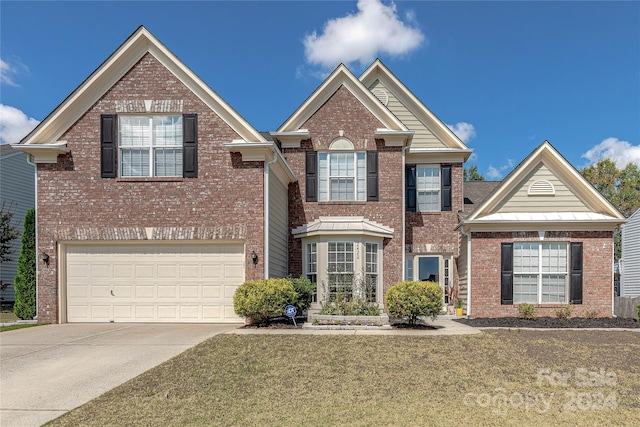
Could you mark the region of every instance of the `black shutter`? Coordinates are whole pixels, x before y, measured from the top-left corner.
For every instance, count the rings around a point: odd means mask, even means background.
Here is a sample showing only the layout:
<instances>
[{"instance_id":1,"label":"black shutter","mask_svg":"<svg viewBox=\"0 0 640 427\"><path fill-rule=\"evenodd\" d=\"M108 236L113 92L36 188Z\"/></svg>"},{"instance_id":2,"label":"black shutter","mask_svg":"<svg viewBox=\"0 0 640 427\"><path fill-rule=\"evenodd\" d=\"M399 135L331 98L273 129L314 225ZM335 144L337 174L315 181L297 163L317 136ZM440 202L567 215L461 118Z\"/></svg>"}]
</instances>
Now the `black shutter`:
<instances>
[{"instance_id":1,"label":"black shutter","mask_svg":"<svg viewBox=\"0 0 640 427\"><path fill-rule=\"evenodd\" d=\"M198 139L197 118L197 114L183 114L183 177L188 178L196 178L198 175Z\"/></svg>"},{"instance_id":2,"label":"black shutter","mask_svg":"<svg viewBox=\"0 0 640 427\"><path fill-rule=\"evenodd\" d=\"M405 171L406 179L406 211L416 212L416 200L417 196L416 191L416 165L406 165Z\"/></svg>"},{"instance_id":3,"label":"black shutter","mask_svg":"<svg viewBox=\"0 0 640 427\"><path fill-rule=\"evenodd\" d=\"M378 169L378 151L367 151L367 201L378 201L379 199Z\"/></svg>"},{"instance_id":4,"label":"black shutter","mask_svg":"<svg viewBox=\"0 0 640 427\"><path fill-rule=\"evenodd\" d=\"M116 144L117 138L117 115L101 115L101 146L100 150L101 156L101 178L116 178L117 174L116 163L116 154L117 148Z\"/></svg>"},{"instance_id":5,"label":"black shutter","mask_svg":"<svg viewBox=\"0 0 640 427\"><path fill-rule=\"evenodd\" d=\"M570 299L570 304L582 304L583 264L583 242L572 242L570 245Z\"/></svg>"},{"instance_id":6,"label":"black shutter","mask_svg":"<svg viewBox=\"0 0 640 427\"><path fill-rule=\"evenodd\" d=\"M501 305L508 305L513 304L513 243L501 243Z\"/></svg>"},{"instance_id":7,"label":"black shutter","mask_svg":"<svg viewBox=\"0 0 640 427\"><path fill-rule=\"evenodd\" d=\"M310 150L306 152L306 181L305 185L306 195L306 202L316 202L318 198L318 182L317 178L318 174L317 167L317 151Z\"/></svg>"},{"instance_id":8,"label":"black shutter","mask_svg":"<svg viewBox=\"0 0 640 427\"><path fill-rule=\"evenodd\" d=\"M452 194L451 190L452 186L452 169L451 165L442 165L441 168L442 181L441 188L442 203L441 210L444 211L452 211Z\"/></svg>"}]
</instances>

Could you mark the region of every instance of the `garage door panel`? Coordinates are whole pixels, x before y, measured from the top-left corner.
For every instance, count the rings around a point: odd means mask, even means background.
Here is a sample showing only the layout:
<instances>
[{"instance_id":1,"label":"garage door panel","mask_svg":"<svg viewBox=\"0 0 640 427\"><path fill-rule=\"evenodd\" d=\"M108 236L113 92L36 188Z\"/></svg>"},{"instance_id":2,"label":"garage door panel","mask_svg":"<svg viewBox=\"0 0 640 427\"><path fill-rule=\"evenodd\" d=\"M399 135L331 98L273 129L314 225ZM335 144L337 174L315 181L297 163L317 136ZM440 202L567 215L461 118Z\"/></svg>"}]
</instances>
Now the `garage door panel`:
<instances>
[{"instance_id":1,"label":"garage door panel","mask_svg":"<svg viewBox=\"0 0 640 427\"><path fill-rule=\"evenodd\" d=\"M198 244L154 245L129 244L125 245L66 246L67 268L67 321L72 322L237 322L241 320L233 311L233 293L244 280L244 246L240 244Z\"/></svg>"}]
</instances>

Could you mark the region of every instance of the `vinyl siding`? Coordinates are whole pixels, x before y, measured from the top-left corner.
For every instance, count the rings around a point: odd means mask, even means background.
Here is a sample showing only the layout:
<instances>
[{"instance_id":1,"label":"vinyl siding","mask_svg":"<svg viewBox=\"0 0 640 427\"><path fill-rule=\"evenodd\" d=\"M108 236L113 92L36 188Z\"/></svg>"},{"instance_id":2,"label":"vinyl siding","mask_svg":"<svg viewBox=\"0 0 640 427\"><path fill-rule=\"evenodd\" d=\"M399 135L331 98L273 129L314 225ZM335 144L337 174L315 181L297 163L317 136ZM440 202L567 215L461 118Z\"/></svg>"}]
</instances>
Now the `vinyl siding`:
<instances>
[{"instance_id":1,"label":"vinyl siding","mask_svg":"<svg viewBox=\"0 0 640 427\"><path fill-rule=\"evenodd\" d=\"M0 158L0 199L5 203L5 208L13 213L13 226L22 234L24 219L26 211L35 206L34 167L26 162L27 154L14 152ZM13 250L12 261L0 263L0 279L9 285L2 293L2 302L15 302L15 296L13 284L17 269L17 263L21 248L21 237L10 242Z\"/></svg>"},{"instance_id":2,"label":"vinyl siding","mask_svg":"<svg viewBox=\"0 0 640 427\"><path fill-rule=\"evenodd\" d=\"M467 251L468 243L467 236L463 235L462 233L458 233L460 242L460 250L458 260L458 267L459 293L458 297L462 300L467 301L468 278L467 261Z\"/></svg>"},{"instance_id":3,"label":"vinyl siding","mask_svg":"<svg viewBox=\"0 0 640 427\"><path fill-rule=\"evenodd\" d=\"M414 115L405 105L378 80L377 80L368 88L372 91L376 89L384 91L388 97L388 101L387 108L411 130L415 132L412 141L412 148L447 148L447 146L441 141L421 122Z\"/></svg>"},{"instance_id":4,"label":"vinyl siding","mask_svg":"<svg viewBox=\"0 0 640 427\"><path fill-rule=\"evenodd\" d=\"M574 193L542 163L534 169L527 179L523 180L521 185L505 198L505 202L495 210L496 213L533 212L589 212L590 210ZM532 196L528 194L529 188L531 184L540 180L544 180L550 182L555 190L555 195L540 195Z\"/></svg>"},{"instance_id":5,"label":"vinyl siding","mask_svg":"<svg viewBox=\"0 0 640 427\"><path fill-rule=\"evenodd\" d=\"M629 222L622 227L622 255L621 296L632 297L636 297L640 296L640 208L630 217Z\"/></svg>"},{"instance_id":6,"label":"vinyl siding","mask_svg":"<svg viewBox=\"0 0 640 427\"><path fill-rule=\"evenodd\" d=\"M275 173L269 173L269 277L286 277L288 272L288 248L287 244L288 240L288 188L277 177Z\"/></svg>"}]
</instances>

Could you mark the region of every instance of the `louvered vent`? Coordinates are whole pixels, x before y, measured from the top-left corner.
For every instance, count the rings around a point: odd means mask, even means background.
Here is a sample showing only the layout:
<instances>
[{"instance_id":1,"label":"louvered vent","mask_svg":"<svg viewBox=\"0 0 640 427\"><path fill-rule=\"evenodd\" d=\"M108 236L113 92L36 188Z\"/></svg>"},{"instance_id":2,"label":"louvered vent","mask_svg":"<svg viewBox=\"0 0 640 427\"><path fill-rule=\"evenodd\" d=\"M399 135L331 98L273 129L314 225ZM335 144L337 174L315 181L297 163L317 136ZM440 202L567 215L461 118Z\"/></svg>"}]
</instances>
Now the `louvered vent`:
<instances>
[{"instance_id":1,"label":"louvered vent","mask_svg":"<svg viewBox=\"0 0 640 427\"><path fill-rule=\"evenodd\" d=\"M528 191L528 195L533 196L540 196L555 195L555 189L553 185L549 181L543 180L534 181L530 186Z\"/></svg>"},{"instance_id":2,"label":"louvered vent","mask_svg":"<svg viewBox=\"0 0 640 427\"><path fill-rule=\"evenodd\" d=\"M388 100L388 95L384 90L377 88L372 91L373 95L384 105L387 106L389 99Z\"/></svg>"}]
</instances>

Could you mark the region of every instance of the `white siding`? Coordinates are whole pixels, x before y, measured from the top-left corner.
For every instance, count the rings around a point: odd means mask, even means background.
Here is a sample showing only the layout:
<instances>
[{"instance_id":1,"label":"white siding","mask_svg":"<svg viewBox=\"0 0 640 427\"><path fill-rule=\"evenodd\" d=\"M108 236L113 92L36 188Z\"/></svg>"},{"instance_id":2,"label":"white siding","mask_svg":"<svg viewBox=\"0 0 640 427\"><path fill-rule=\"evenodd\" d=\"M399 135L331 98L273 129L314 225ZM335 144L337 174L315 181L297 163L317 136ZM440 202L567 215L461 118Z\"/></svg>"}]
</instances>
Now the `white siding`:
<instances>
[{"instance_id":1,"label":"white siding","mask_svg":"<svg viewBox=\"0 0 640 427\"><path fill-rule=\"evenodd\" d=\"M288 186L282 183L272 171L269 175L269 274L270 277L286 277L288 272Z\"/></svg>"},{"instance_id":2,"label":"white siding","mask_svg":"<svg viewBox=\"0 0 640 427\"><path fill-rule=\"evenodd\" d=\"M521 185L512 192L509 196L505 198L505 202L495 210L495 213L544 212L590 212L589 208L557 177L542 162L527 178L523 179ZM552 184L555 190L555 195L537 195L533 196L528 194L530 185L537 181L547 181Z\"/></svg>"},{"instance_id":3,"label":"white siding","mask_svg":"<svg viewBox=\"0 0 640 427\"><path fill-rule=\"evenodd\" d=\"M26 162L27 154L19 152L13 152L0 159L0 199L5 202L5 208L13 212L13 224L20 233L22 233L25 214L27 210L35 206L35 195L34 180L35 168ZM16 300L13 286L14 279L17 272L17 262L21 248L21 237L11 242L13 252L11 261L0 263L0 280L10 285L2 293L3 302Z\"/></svg>"},{"instance_id":4,"label":"white siding","mask_svg":"<svg viewBox=\"0 0 640 427\"><path fill-rule=\"evenodd\" d=\"M372 91L376 89L384 91L388 97L388 101L387 108L410 129L414 131L415 133L412 139L412 148L449 148L437 137L421 122L414 115L405 105L378 80L377 80L368 88Z\"/></svg>"},{"instance_id":5,"label":"white siding","mask_svg":"<svg viewBox=\"0 0 640 427\"><path fill-rule=\"evenodd\" d=\"M622 262L621 285L621 296L632 297L636 297L640 296L640 209L638 209L630 218L628 223L624 224L622 228Z\"/></svg>"},{"instance_id":6,"label":"white siding","mask_svg":"<svg viewBox=\"0 0 640 427\"><path fill-rule=\"evenodd\" d=\"M462 233L458 233L459 238L460 248L457 267L458 265L459 295L459 299L467 300L468 279L467 260L467 251L468 243L467 236L463 235Z\"/></svg>"}]
</instances>

